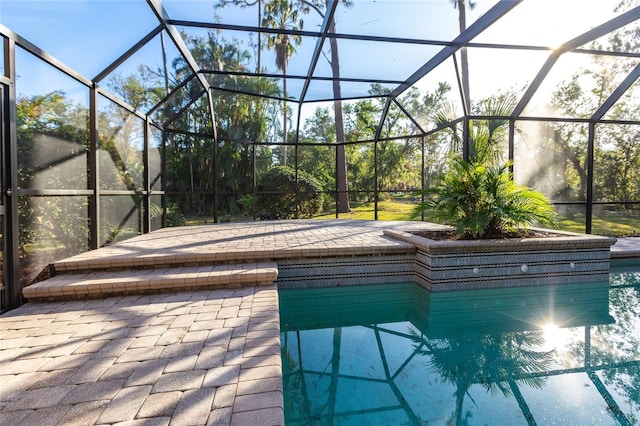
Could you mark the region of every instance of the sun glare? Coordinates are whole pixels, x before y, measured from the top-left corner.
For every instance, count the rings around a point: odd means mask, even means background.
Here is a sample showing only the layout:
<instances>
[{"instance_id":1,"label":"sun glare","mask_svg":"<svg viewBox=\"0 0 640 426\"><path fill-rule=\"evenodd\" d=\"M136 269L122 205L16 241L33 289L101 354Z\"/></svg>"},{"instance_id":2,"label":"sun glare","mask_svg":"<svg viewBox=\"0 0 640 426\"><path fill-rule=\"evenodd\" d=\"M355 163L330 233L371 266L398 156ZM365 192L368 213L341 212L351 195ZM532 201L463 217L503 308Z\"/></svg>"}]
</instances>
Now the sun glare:
<instances>
[{"instance_id":1,"label":"sun glare","mask_svg":"<svg viewBox=\"0 0 640 426\"><path fill-rule=\"evenodd\" d=\"M548 323L542 326L543 335L546 345L552 348L556 348L563 345L566 340L566 331L559 327L553 323Z\"/></svg>"}]
</instances>

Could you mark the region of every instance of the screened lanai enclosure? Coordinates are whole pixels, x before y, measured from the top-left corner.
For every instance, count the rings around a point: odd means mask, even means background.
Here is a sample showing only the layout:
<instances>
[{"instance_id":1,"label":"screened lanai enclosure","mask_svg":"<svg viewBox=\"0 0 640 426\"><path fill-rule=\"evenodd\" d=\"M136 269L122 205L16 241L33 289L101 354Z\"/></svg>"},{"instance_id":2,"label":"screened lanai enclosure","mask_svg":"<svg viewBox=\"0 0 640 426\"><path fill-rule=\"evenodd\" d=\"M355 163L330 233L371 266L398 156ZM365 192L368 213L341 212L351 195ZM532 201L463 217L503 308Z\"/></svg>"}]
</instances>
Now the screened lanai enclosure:
<instances>
[{"instance_id":1,"label":"screened lanai enclosure","mask_svg":"<svg viewBox=\"0 0 640 426\"><path fill-rule=\"evenodd\" d=\"M429 188L446 169L449 157L468 158L480 140L490 140L502 162L511 161L514 181L542 192L553 202L562 229L606 235L634 235L640 228L640 0L412 0L106 0L44 1L0 0L0 82L2 145L0 214L2 311L21 304L20 289L45 274L51 262L166 226L282 218L430 219L410 214L422 188Z\"/></svg>"}]
</instances>

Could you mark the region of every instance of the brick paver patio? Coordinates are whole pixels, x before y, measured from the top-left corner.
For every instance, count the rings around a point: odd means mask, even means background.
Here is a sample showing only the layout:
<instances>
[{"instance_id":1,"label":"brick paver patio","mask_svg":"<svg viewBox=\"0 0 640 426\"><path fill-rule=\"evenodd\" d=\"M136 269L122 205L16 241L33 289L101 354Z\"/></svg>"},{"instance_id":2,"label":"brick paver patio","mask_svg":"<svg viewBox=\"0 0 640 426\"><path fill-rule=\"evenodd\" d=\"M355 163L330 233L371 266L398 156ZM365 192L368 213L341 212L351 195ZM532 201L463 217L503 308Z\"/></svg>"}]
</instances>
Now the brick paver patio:
<instances>
[{"instance_id":1,"label":"brick paver patio","mask_svg":"<svg viewBox=\"0 0 640 426\"><path fill-rule=\"evenodd\" d=\"M113 424L218 425L283 424L278 301L275 286L231 290L203 291L187 293L117 297L100 300L59 302L26 305L0 317L0 425L82 424Z\"/></svg>"}]
</instances>

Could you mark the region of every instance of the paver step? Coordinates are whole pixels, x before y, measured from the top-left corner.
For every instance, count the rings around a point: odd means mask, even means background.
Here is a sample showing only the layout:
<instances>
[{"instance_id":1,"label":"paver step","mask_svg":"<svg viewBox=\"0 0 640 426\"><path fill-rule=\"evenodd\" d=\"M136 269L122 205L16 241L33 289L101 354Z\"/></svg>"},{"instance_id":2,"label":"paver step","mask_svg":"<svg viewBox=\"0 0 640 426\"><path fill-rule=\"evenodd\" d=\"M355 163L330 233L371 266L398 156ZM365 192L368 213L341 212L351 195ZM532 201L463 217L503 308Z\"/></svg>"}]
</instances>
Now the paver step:
<instances>
[{"instance_id":1,"label":"paver step","mask_svg":"<svg viewBox=\"0 0 640 426\"><path fill-rule=\"evenodd\" d=\"M23 296L31 301L59 299L81 299L102 297L115 295L162 292L170 290L213 289L239 288L246 286L265 285L272 284L278 276L277 264L273 262L254 262L256 263L233 264L155 269L143 269L120 271L102 271L72 274L62 274L24 288Z\"/></svg>"}]
</instances>

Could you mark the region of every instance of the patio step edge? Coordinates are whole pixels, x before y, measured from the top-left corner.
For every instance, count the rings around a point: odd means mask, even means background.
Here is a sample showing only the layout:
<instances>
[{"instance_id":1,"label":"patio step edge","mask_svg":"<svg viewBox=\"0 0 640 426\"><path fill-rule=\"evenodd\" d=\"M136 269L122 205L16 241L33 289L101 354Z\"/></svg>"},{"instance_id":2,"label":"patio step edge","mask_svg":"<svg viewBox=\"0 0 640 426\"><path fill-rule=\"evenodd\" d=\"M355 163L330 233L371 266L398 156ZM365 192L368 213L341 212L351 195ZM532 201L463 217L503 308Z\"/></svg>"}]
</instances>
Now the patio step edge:
<instances>
[{"instance_id":1,"label":"patio step edge","mask_svg":"<svg viewBox=\"0 0 640 426\"><path fill-rule=\"evenodd\" d=\"M23 296L30 301L45 301L65 299L84 299L120 295L159 293L170 291L216 289L229 289L260 285L271 285L278 277L278 268L276 262L254 262L252 263L148 269L109 271L99 271L79 273L60 274L48 279L23 288Z\"/></svg>"}]
</instances>

